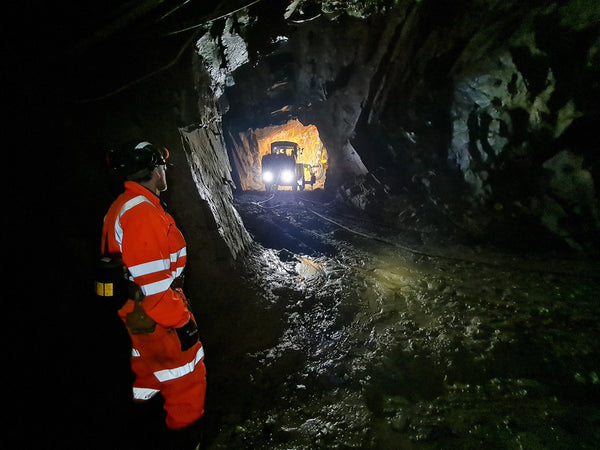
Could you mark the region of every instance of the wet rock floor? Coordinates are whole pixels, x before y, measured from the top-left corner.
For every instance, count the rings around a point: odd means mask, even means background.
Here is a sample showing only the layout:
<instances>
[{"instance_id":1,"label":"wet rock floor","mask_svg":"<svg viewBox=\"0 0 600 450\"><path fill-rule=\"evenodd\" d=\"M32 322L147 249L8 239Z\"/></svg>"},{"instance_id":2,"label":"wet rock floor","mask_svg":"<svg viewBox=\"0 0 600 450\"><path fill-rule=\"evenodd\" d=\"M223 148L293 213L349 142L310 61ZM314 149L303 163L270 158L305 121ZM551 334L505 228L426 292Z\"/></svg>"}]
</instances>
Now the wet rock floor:
<instances>
[{"instance_id":1,"label":"wet rock floor","mask_svg":"<svg viewBox=\"0 0 600 450\"><path fill-rule=\"evenodd\" d=\"M213 425L204 438L204 448L258 448L281 449L330 448L402 449L559 448L600 448L600 286L597 264L574 258L512 253L462 243L440 236L430 229L390 229L316 199L314 193L279 192L272 199L263 193L243 193L235 198L236 207L257 242L241 273L248 291L224 307L231 323L229 337L207 362L213 380L207 403Z\"/></svg>"}]
</instances>

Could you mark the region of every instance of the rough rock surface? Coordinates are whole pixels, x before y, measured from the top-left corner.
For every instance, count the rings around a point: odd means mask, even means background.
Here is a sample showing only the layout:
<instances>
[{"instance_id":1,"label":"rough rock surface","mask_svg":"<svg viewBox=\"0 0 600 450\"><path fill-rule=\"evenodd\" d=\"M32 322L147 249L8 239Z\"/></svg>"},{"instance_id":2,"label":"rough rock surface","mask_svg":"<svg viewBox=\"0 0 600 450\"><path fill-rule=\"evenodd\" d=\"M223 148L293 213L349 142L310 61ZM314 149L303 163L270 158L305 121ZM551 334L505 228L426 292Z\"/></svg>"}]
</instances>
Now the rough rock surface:
<instances>
[{"instance_id":1,"label":"rough rock surface","mask_svg":"<svg viewBox=\"0 0 600 450\"><path fill-rule=\"evenodd\" d=\"M599 48L598 5L577 0L562 3L543 1L525 5L520 2L461 2L457 4L431 0L418 2L368 2L297 1L267 11L259 5L233 14L219 28L215 22L205 35L222 44L220 52L202 53L204 65L211 75L219 67L218 76L210 75L223 108L225 129L234 134L248 126L275 125L291 118L316 125L331 158L327 185L335 190L344 183L349 190L352 176L359 185L369 172L377 177L393 206L397 194L407 190L421 192L425 201L467 233L477 237L514 241L526 230L532 242L553 236L575 249L598 248L597 162L593 155L599 144L593 123L598 120L598 108L591 99L598 96ZM572 182L573 174L548 169L551 160L565 151L582 160L576 166L578 199L590 199L585 209L554 193L551 180L564 174L563 184ZM232 29L237 29L236 46L230 45ZM365 198L347 200L364 205ZM241 53L232 56L234 47Z\"/></svg>"},{"instance_id":2,"label":"rough rock surface","mask_svg":"<svg viewBox=\"0 0 600 450\"><path fill-rule=\"evenodd\" d=\"M192 176L201 198L206 201L212 213L220 236L227 245L233 258L236 259L249 245L251 239L241 222L241 219L232 204L232 192L231 169L226 153L222 152L223 144L221 135L214 131L215 125L210 125L179 128Z\"/></svg>"}]
</instances>

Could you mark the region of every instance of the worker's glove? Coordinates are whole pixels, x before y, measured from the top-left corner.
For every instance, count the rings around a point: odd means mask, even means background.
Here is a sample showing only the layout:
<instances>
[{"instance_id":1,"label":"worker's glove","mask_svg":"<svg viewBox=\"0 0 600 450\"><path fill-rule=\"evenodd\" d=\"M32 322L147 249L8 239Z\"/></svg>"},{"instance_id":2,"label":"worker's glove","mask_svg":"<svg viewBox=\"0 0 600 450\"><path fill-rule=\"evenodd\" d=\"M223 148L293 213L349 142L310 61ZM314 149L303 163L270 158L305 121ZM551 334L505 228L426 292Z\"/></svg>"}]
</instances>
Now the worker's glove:
<instances>
[{"instance_id":1,"label":"worker's glove","mask_svg":"<svg viewBox=\"0 0 600 450\"><path fill-rule=\"evenodd\" d=\"M191 316L187 323L181 327L175 329L181 344L181 351L185 351L189 349L195 345L199 340L199 335L197 326L193 318Z\"/></svg>"}]
</instances>

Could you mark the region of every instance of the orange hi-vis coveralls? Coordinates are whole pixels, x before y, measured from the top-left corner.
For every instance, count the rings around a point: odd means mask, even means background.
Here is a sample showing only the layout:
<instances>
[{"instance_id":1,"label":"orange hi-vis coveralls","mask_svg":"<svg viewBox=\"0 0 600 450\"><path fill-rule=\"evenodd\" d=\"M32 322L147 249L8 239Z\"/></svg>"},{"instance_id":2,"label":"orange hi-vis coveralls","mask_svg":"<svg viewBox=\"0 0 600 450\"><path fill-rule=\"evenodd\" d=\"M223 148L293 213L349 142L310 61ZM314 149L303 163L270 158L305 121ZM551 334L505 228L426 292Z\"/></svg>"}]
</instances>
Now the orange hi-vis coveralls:
<instances>
[{"instance_id":1,"label":"orange hi-vis coveralls","mask_svg":"<svg viewBox=\"0 0 600 450\"><path fill-rule=\"evenodd\" d=\"M173 218L163 208L158 197L137 182L125 181L125 190L110 207L104 220L102 246L110 254L120 254L134 281L144 295L142 306L146 313L156 324L153 333L135 334L128 328L132 343L131 367L136 376L133 386L133 399L138 400L148 400L160 392L165 399L166 425L172 429L178 429L191 424L203 415L206 386L204 352L201 342L197 341L184 351L176 329L195 319L180 288L172 289L172 283L182 274L186 261L186 243ZM125 324L127 315L134 310L134 301L129 299L117 313Z\"/></svg>"}]
</instances>

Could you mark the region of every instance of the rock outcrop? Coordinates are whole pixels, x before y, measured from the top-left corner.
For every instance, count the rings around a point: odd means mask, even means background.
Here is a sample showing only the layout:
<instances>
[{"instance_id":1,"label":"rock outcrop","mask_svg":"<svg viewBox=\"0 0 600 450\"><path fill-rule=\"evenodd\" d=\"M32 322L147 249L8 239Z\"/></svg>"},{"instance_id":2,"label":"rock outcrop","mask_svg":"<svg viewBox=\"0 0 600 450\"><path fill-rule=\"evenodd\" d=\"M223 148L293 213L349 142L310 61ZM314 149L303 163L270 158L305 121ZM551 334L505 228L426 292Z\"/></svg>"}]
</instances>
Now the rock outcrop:
<instances>
[{"instance_id":1,"label":"rock outcrop","mask_svg":"<svg viewBox=\"0 0 600 450\"><path fill-rule=\"evenodd\" d=\"M192 176L201 199L205 201L211 212L220 237L226 244L233 258L236 259L249 245L251 238L242 224L242 220L232 204L232 191L231 168L224 147L222 137L219 133L219 129L215 129L217 124L213 124L188 126L179 130Z\"/></svg>"}]
</instances>

